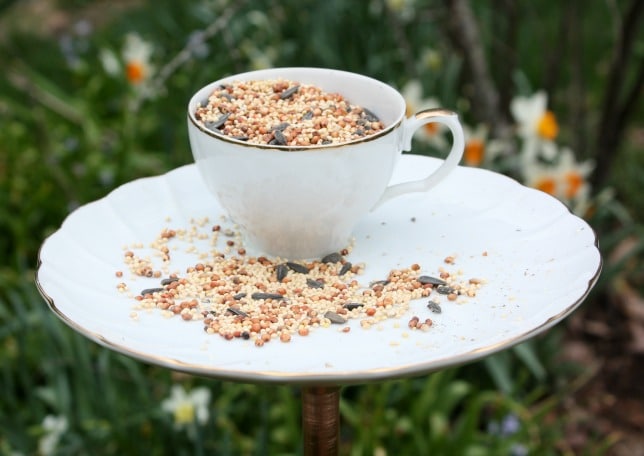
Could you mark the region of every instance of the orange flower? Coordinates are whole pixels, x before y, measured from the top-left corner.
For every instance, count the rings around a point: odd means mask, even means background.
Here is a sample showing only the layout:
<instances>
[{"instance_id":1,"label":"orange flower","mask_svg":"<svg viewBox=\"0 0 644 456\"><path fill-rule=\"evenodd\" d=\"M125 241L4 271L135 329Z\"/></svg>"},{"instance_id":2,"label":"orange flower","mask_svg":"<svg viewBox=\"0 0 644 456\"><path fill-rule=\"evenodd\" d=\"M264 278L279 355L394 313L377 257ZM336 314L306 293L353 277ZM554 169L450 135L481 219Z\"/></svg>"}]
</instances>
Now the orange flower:
<instances>
[{"instance_id":1,"label":"orange flower","mask_svg":"<svg viewBox=\"0 0 644 456\"><path fill-rule=\"evenodd\" d=\"M539 120L537 126L537 131L540 136L546 139L550 140L554 140L558 134L559 129L557 121L555 116L553 112L548 110L542 116Z\"/></svg>"},{"instance_id":2,"label":"orange flower","mask_svg":"<svg viewBox=\"0 0 644 456\"><path fill-rule=\"evenodd\" d=\"M479 166L482 162L484 157L485 151L485 146L482 140L474 138L467 141L465 145L464 154L464 161L467 165L474 166Z\"/></svg>"},{"instance_id":3,"label":"orange flower","mask_svg":"<svg viewBox=\"0 0 644 456\"><path fill-rule=\"evenodd\" d=\"M126 63L126 77L129 82L135 85L140 84L146 77L146 69L142 62L136 61L131 61Z\"/></svg>"},{"instance_id":4,"label":"orange flower","mask_svg":"<svg viewBox=\"0 0 644 456\"><path fill-rule=\"evenodd\" d=\"M125 76L128 82L134 85L139 85L149 79L154 69L150 64L150 58L153 51L152 45L144 40L137 34L128 34L125 39L125 43L123 51L123 59L125 63Z\"/></svg>"},{"instance_id":5,"label":"orange flower","mask_svg":"<svg viewBox=\"0 0 644 456\"><path fill-rule=\"evenodd\" d=\"M535 188L551 195L555 196L557 192L557 184L553 176L544 176L532 185Z\"/></svg>"},{"instance_id":6,"label":"orange flower","mask_svg":"<svg viewBox=\"0 0 644 456\"><path fill-rule=\"evenodd\" d=\"M581 189L585 182L584 177L579 173L575 171L570 171L563 176L565 184L564 191L566 198L570 199L574 199L579 193Z\"/></svg>"}]
</instances>

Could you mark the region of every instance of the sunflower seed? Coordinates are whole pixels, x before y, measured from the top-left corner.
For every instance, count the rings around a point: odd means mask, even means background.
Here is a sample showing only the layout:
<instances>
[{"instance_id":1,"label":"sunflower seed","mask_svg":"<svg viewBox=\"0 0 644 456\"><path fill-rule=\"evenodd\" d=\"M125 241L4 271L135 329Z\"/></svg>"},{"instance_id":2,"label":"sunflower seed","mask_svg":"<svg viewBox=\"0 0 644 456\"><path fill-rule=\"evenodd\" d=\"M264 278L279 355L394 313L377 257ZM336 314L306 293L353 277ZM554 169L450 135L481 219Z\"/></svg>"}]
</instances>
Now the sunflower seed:
<instances>
[{"instance_id":1,"label":"sunflower seed","mask_svg":"<svg viewBox=\"0 0 644 456\"><path fill-rule=\"evenodd\" d=\"M162 280L161 281L161 285L168 285L179 280L178 278L174 277L172 278L166 278Z\"/></svg>"},{"instance_id":2,"label":"sunflower seed","mask_svg":"<svg viewBox=\"0 0 644 456\"><path fill-rule=\"evenodd\" d=\"M302 120L309 120L313 118L313 115L314 117L313 111L309 110L303 115Z\"/></svg>"},{"instance_id":3,"label":"sunflower seed","mask_svg":"<svg viewBox=\"0 0 644 456\"><path fill-rule=\"evenodd\" d=\"M343 305L343 309L344 308L351 311L352 310L363 307L365 305L361 303L346 303L344 304Z\"/></svg>"},{"instance_id":4,"label":"sunflower seed","mask_svg":"<svg viewBox=\"0 0 644 456\"><path fill-rule=\"evenodd\" d=\"M347 320L343 317L336 313L332 311L327 311L324 315L324 317L328 319L334 324L342 324L346 323Z\"/></svg>"},{"instance_id":5,"label":"sunflower seed","mask_svg":"<svg viewBox=\"0 0 644 456\"><path fill-rule=\"evenodd\" d=\"M272 293L256 292L251 295L251 298L255 300L266 299L274 299L278 300L284 298L284 296L278 293Z\"/></svg>"},{"instance_id":6,"label":"sunflower seed","mask_svg":"<svg viewBox=\"0 0 644 456\"><path fill-rule=\"evenodd\" d=\"M342 276L351 270L352 266L352 263L350 262L345 262L342 266L338 274L340 276Z\"/></svg>"},{"instance_id":7,"label":"sunflower seed","mask_svg":"<svg viewBox=\"0 0 644 456\"><path fill-rule=\"evenodd\" d=\"M140 294L142 296L144 296L148 294L153 294L153 293L165 291L165 288L150 288L146 289L143 289Z\"/></svg>"},{"instance_id":8,"label":"sunflower seed","mask_svg":"<svg viewBox=\"0 0 644 456\"><path fill-rule=\"evenodd\" d=\"M280 96L280 99L286 99L290 97L299 90L299 86L297 84L296 86L290 87L290 88L283 91Z\"/></svg>"},{"instance_id":9,"label":"sunflower seed","mask_svg":"<svg viewBox=\"0 0 644 456\"><path fill-rule=\"evenodd\" d=\"M439 314L443 312L439 303L434 301L429 301L427 305L428 309L435 313Z\"/></svg>"},{"instance_id":10,"label":"sunflower seed","mask_svg":"<svg viewBox=\"0 0 644 456\"><path fill-rule=\"evenodd\" d=\"M391 282L387 280L377 280L379 281L374 281L369 284L369 287L372 288L378 286L385 286L389 284Z\"/></svg>"},{"instance_id":11,"label":"sunflower seed","mask_svg":"<svg viewBox=\"0 0 644 456\"><path fill-rule=\"evenodd\" d=\"M306 282L309 287L314 288L322 288L324 287L324 283L320 281L308 278L307 278Z\"/></svg>"},{"instance_id":12,"label":"sunflower seed","mask_svg":"<svg viewBox=\"0 0 644 456\"><path fill-rule=\"evenodd\" d=\"M283 133L279 130L275 130L274 133L274 144L279 145L287 145L287 141L286 138Z\"/></svg>"},{"instance_id":13,"label":"sunflower seed","mask_svg":"<svg viewBox=\"0 0 644 456\"><path fill-rule=\"evenodd\" d=\"M457 290L449 286L445 285L439 285L436 289L437 292L441 294L447 295L455 293L458 294Z\"/></svg>"},{"instance_id":14,"label":"sunflower seed","mask_svg":"<svg viewBox=\"0 0 644 456\"><path fill-rule=\"evenodd\" d=\"M228 306L227 311L235 315L244 317L248 317L249 315L241 310L237 308L233 307L229 307Z\"/></svg>"},{"instance_id":15,"label":"sunflower seed","mask_svg":"<svg viewBox=\"0 0 644 456\"><path fill-rule=\"evenodd\" d=\"M205 124L207 128L213 131L218 130L223 126L229 117L231 113L228 113L224 114L215 121L206 122L206 124Z\"/></svg>"},{"instance_id":16,"label":"sunflower seed","mask_svg":"<svg viewBox=\"0 0 644 456\"><path fill-rule=\"evenodd\" d=\"M378 122L379 120L379 118L371 111L365 108L363 108L364 114L365 119L371 122Z\"/></svg>"},{"instance_id":17,"label":"sunflower seed","mask_svg":"<svg viewBox=\"0 0 644 456\"><path fill-rule=\"evenodd\" d=\"M440 285L447 285L447 282L444 281L438 278L422 275L424 276L420 276L416 279L422 284L429 284L437 286Z\"/></svg>"},{"instance_id":18,"label":"sunflower seed","mask_svg":"<svg viewBox=\"0 0 644 456\"><path fill-rule=\"evenodd\" d=\"M277 265L275 270L277 279L280 283L287 276L288 272L288 266L285 264L280 264L278 265Z\"/></svg>"},{"instance_id":19,"label":"sunflower seed","mask_svg":"<svg viewBox=\"0 0 644 456\"><path fill-rule=\"evenodd\" d=\"M288 268L295 272L303 274L308 274L309 270L307 267L301 264L293 262L287 262L286 265Z\"/></svg>"},{"instance_id":20,"label":"sunflower seed","mask_svg":"<svg viewBox=\"0 0 644 456\"><path fill-rule=\"evenodd\" d=\"M287 122L283 122L281 123L276 125L272 127L271 127L270 131L280 131L280 132L286 129L290 124Z\"/></svg>"},{"instance_id":21,"label":"sunflower seed","mask_svg":"<svg viewBox=\"0 0 644 456\"><path fill-rule=\"evenodd\" d=\"M342 261L342 255L336 252L334 252L323 257L321 260L322 263L337 263Z\"/></svg>"},{"instance_id":22,"label":"sunflower seed","mask_svg":"<svg viewBox=\"0 0 644 456\"><path fill-rule=\"evenodd\" d=\"M238 300L242 299L242 298L246 297L247 293L241 292L242 293L238 293L233 296L233 299Z\"/></svg>"}]
</instances>

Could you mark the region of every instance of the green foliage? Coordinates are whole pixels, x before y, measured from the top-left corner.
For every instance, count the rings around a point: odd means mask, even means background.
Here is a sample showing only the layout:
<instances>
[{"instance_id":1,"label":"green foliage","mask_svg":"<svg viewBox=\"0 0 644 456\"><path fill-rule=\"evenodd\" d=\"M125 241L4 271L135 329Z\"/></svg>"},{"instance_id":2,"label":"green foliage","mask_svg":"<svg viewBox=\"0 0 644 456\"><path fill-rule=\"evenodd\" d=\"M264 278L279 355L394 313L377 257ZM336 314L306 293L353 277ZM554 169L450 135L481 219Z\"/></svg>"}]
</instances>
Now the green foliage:
<instances>
[{"instance_id":1,"label":"green foliage","mask_svg":"<svg viewBox=\"0 0 644 456\"><path fill-rule=\"evenodd\" d=\"M108 2L70 0L59 3L70 24L63 30L47 30L48 23L18 2L0 1L0 57L4 72L0 85L0 454L37 454L39 441L47 434L42 422L47 415L66 417L69 426L58 442L58 454L72 455L153 454L301 454L299 393L294 388L235 384L177 374L133 360L92 343L57 320L41 298L32 280L40 244L74 208L103 196L118 185L143 176L156 175L192 161L185 128L185 106L192 91L215 78L263 66L324 66L363 73L399 86L422 75L423 89L469 118L467 95L472 89L464 79L464 59L450 45L445 32L446 10L442 2L411 2L412 16L387 6L406 2L270 1L126 2L126 9L111 8ZM426 377L344 388L341 402L343 454L460 454L465 455L554 454L562 437L561 422L551 412L566 390L557 379L566 374L554 358L557 332L459 369L449 369ZM634 216L625 202L608 198L606 204L596 204L590 221L601 235L603 252L608 253L630 236L640 240L628 255L607 267L600 286L626 271L641 278L642 230L640 209ZM517 46L521 71L514 74L517 94L541 84L548 78L536 36L556 47L558 2L545 2L546 11L525 10ZM195 434L175 429L172 416L159 407L176 382L188 388L207 386L213 394L207 423L196 427ZM132 85L124 76L122 50L126 34L133 31L152 44L153 78L144 86ZM641 155L630 151L625 165L619 165L618 194L640 204ZM474 1L488 50L498 48L494 7ZM583 70L589 73L608 59L597 38ZM609 34L600 7L583 11L596 33ZM598 106L603 73L589 79L589 105ZM117 74L111 74L103 59L107 50L120 60ZM96 20L88 31L81 12Z\"/></svg>"}]
</instances>

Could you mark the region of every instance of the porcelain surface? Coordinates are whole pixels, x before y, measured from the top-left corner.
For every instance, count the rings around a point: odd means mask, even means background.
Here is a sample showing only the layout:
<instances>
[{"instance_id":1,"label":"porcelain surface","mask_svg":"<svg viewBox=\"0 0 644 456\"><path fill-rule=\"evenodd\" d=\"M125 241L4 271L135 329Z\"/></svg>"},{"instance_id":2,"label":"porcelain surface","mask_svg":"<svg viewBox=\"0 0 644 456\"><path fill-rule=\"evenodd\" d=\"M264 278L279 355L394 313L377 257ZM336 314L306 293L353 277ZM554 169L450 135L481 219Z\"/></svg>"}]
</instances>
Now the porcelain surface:
<instances>
[{"instance_id":1,"label":"porcelain surface","mask_svg":"<svg viewBox=\"0 0 644 456\"><path fill-rule=\"evenodd\" d=\"M234 75L211 83L197 91L188 104L188 130L191 148L198 169L212 194L238 224L248 243L272 254L300 259L317 257L328 251L336 250L346 243L358 220L380 203L404 193L426 191L437 184L457 166L462 156L464 143L462 130L456 114L443 110L424 111L407 119L404 97L389 85L368 77L343 71L319 68L275 68ZM212 131L202 125L194 115L197 105L205 105L214 88L244 80L276 80L280 78L316 86L329 93L340 93L353 104L369 109L384 123L385 130L349 143L302 147L294 147L250 144ZM411 149L411 137L416 130L429 122L443 123L452 131L454 143L439 171L427 169L416 181L386 188L403 150Z\"/></svg>"},{"instance_id":2,"label":"porcelain surface","mask_svg":"<svg viewBox=\"0 0 644 456\"><path fill-rule=\"evenodd\" d=\"M130 317L135 301L115 288L121 279L140 289L158 285L158 278L115 278L115 271L126 270L123 261L124 249L136 243L147 245L166 227L185 227L207 217L210 224L220 222L225 212L209 194L194 164L186 165L164 175L133 181L70 214L58 231L45 240L40 251L36 283L52 311L69 326L97 343L142 361L185 372L237 381L306 384L349 384L420 375L449 366L469 362L515 345L549 329L577 309L597 281L602 265L595 234L589 225L553 198L496 173L460 166L430 193L407 194L386 203L363 218L354 231L354 247L347 259L367 266L358 280L365 284L382 278L392 269L418 263L427 275L436 275L441 267L486 280L476 297L458 303L444 303L441 315L428 312L426 299L414 301L408 315L366 330L353 320L349 334L333 328L315 330L308 337L295 337L291 343L271 342L258 349L248 341L230 341L204 333L201 323L164 318L157 311L139 312L138 318ZM391 183L422 177L428 168L439 167L441 160L404 154ZM172 266L180 271L198 260L195 252L179 248L172 253ZM412 314L431 318L435 323L429 332L410 331L406 324ZM447 255L456 258L453 266L443 263Z\"/></svg>"}]
</instances>

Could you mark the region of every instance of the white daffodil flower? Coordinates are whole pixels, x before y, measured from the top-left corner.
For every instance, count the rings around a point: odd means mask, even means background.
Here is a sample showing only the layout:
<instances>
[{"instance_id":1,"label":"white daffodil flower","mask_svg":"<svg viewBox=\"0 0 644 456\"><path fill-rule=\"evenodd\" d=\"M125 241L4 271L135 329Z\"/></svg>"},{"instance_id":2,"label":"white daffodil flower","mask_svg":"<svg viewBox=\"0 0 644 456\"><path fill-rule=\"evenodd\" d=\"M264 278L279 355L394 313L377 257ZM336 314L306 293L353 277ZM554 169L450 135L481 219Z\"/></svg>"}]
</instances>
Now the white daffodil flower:
<instances>
[{"instance_id":1,"label":"white daffodil flower","mask_svg":"<svg viewBox=\"0 0 644 456\"><path fill-rule=\"evenodd\" d=\"M42 427L45 433L38 441L38 449L40 454L45 456L55 454L59 442L61 437L68 429L68 422L66 416L59 416L47 415L42 422Z\"/></svg>"},{"instance_id":2,"label":"white daffodil flower","mask_svg":"<svg viewBox=\"0 0 644 456\"><path fill-rule=\"evenodd\" d=\"M209 417L209 411L208 409L211 395L210 390L204 387L198 387L188 392L180 385L174 385L171 389L171 393L169 397L162 401L161 408L165 411L173 415L175 428L180 429L189 426L194 423L202 425L208 421Z\"/></svg>"},{"instance_id":3,"label":"white daffodil flower","mask_svg":"<svg viewBox=\"0 0 644 456\"><path fill-rule=\"evenodd\" d=\"M425 98L422 97L422 86L419 80L414 79L410 81L402 88L401 93L405 100L406 104L406 113L407 117L413 116L420 111L427 109L439 108L440 104L437 99L429 97ZM444 150L448 145L446 140L442 133L447 129L441 124L433 122L425 125L417 130L415 134L415 138L431 145L438 149Z\"/></svg>"},{"instance_id":4,"label":"white daffodil flower","mask_svg":"<svg viewBox=\"0 0 644 456\"><path fill-rule=\"evenodd\" d=\"M530 139L537 138L543 140L551 141L555 139L558 134L559 129L555 115L552 111L547 110L547 93L540 91L529 97L516 97L511 101L510 110L517 124L517 134L524 139Z\"/></svg>"},{"instance_id":5,"label":"white daffodil flower","mask_svg":"<svg viewBox=\"0 0 644 456\"><path fill-rule=\"evenodd\" d=\"M122 54L125 65L125 75L128 81L133 85L138 85L148 80L153 72L153 68L150 62L150 58L154 49L152 44L142 39L138 34L131 33L126 35L125 42Z\"/></svg>"},{"instance_id":6,"label":"white daffodil flower","mask_svg":"<svg viewBox=\"0 0 644 456\"><path fill-rule=\"evenodd\" d=\"M525 185L541 190L557 198L569 206L575 214L584 215L589 206L590 186L588 179L594 166L592 162L577 162L571 148L562 148L557 150L555 164L549 164L536 160L522 169L524 176Z\"/></svg>"}]
</instances>

